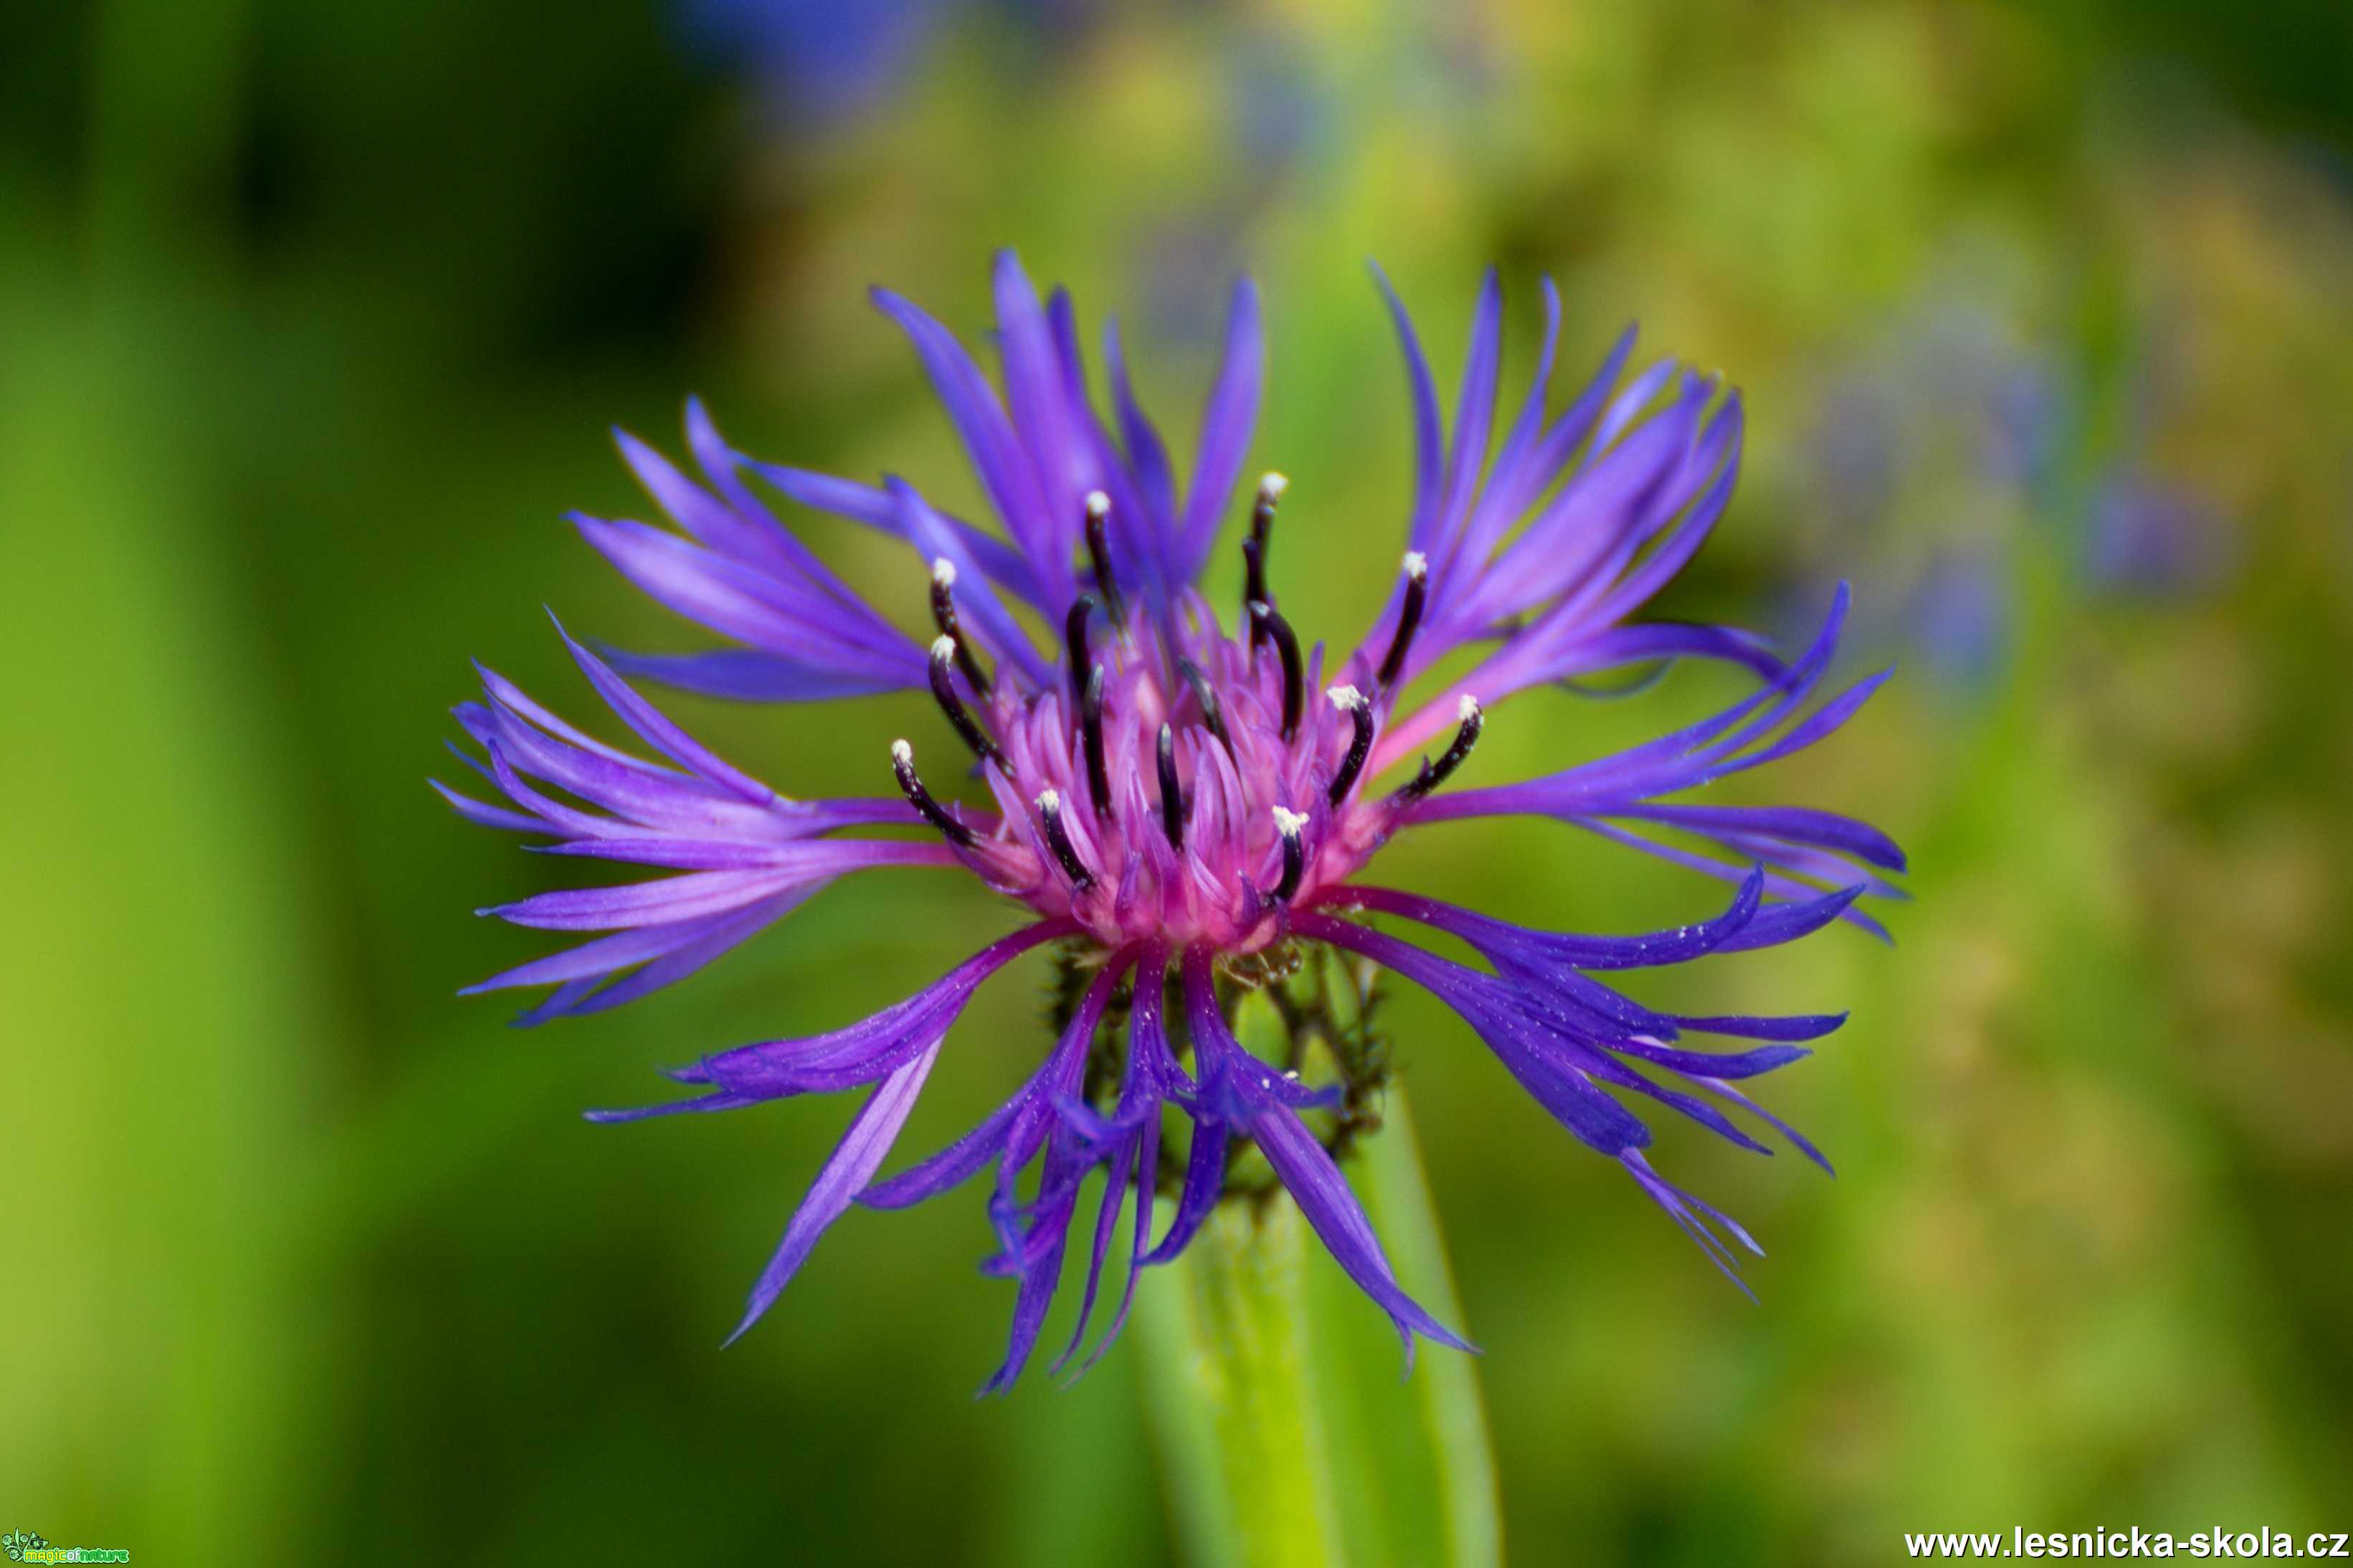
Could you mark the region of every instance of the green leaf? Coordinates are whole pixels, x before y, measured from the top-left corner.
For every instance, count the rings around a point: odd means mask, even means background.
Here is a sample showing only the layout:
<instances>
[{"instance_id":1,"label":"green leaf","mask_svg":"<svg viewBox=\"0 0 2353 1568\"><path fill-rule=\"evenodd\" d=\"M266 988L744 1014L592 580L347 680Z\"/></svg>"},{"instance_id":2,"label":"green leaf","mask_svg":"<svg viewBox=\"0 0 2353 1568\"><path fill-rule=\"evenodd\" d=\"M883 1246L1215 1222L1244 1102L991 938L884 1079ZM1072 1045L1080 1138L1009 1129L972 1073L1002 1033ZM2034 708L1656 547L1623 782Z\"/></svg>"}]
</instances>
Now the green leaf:
<instances>
[{"instance_id":1,"label":"green leaf","mask_svg":"<svg viewBox=\"0 0 2353 1568\"><path fill-rule=\"evenodd\" d=\"M1139 1303L1146 1396L1187 1558L1204 1565L1279 1564L1478 1568L1501 1562L1501 1533L1493 1471L1474 1358L1425 1344L1409 1377L1391 1323L1332 1262L1286 1195L1223 1204L1167 1279L1150 1282ZM1390 1088L1380 1132L1364 1140L1346 1169L1407 1288L1444 1321L1462 1327L1402 1093Z\"/></svg>"}]
</instances>

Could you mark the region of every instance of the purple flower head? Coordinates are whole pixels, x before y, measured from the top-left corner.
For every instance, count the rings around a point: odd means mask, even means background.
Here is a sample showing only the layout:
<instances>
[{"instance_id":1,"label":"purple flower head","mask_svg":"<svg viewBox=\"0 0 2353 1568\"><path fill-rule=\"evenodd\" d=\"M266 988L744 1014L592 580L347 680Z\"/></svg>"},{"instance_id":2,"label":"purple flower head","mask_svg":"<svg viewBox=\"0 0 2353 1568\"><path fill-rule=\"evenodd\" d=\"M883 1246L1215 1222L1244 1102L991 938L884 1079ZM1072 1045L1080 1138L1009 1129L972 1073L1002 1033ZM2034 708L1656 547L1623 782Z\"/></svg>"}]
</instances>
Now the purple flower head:
<instances>
[{"instance_id":1,"label":"purple flower head","mask_svg":"<svg viewBox=\"0 0 2353 1568\"><path fill-rule=\"evenodd\" d=\"M997 383L930 316L886 291L875 302L906 333L960 436L992 515L955 518L897 478L871 486L744 458L690 404L691 475L627 435L622 453L673 528L580 516L583 536L645 592L734 646L690 655L574 654L591 684L659 762L590 739L486 672L484 702L458 710L502 805L443 792L472 820L550 839L542 848L659 869L643 881L543 894L490 912L531 927L596 935L480 986L555 986L527 1020L615 1005L698 969L840 876L892 866L963 867L1021 910L1025 922L901 1003L828 1033L745 1044L673 1072L694 1098L596 1118L613 1121L863 1088L869 1096L753 1290L742 1328L760 1316L847 1206L902 1207L986 1173L997 1272L1017 1282L1012 1346L992 1390L1018 1377L1043 1329L1088 1175L1103 1170L1072 1354L1082 1347L1110 1258L1126 1258L1102 1352L1125 1319L1141 1268L1179 1256L1254 1150L1352 1279L1414 1340L1463 1343L1405 1294L1342 1171L1350 1104L1377 1078L1322 1083L1252 1054L1233 1027L1239 998L1295 969L1303 952L1350 954L1435 993L1576 1138L1616 1160L1728 1271L1746 1232L1651 1168L1651 1133L1626 1101L1653 1100L1754 1150L1736 1110L1821 1158L1738 1085L1799 1058L1843 1016L1681 1016L1638 1005L1599 975L1788 942L1837 921L1880 931L1860 898L1894 895L1902 852L1867 824L1813 807L1729 805L1685 796L1826 740L1862 707L1879 677L1820 698L1847 604L1841 588L1816 641L1791 663L1739 629L1634 618L1702 545L1731 495L1742 439L1739 397L1668 362L1625 377L1631 331L1557 408L1549 387L1560 310L1549 284L1537 374L1514 413L1498 407L1502 296L1492 274L1481 295L1451 432L1406 311L1388 294L1411 388L1416 475L1396 584L1360 643L1333 655L1286 619L1276 587L1280 475L1258 483L1242 535L1245 594L1224 616L1195 585L1228 516L1256 417L1264 361L1255 289L1238 285L1191 464L1182 468L1131 392L1115 331L1104 334L1109 412L1098 410L1068 297L1039 298L1009 254L996 268ZM1680 929L1617 938L1538 931L1359 879L1392 836L1451 819L1546 816L1729 884L1729 905ZM628 675L740 699L797 700L927 688L941 722L876 762L897 793L820 802L786 798L697 745L626 682ZM1512 784L1448 789L1497 702L1527 688L1690 656L1731 662L1757 679L1731 707L1640 746ZM1052 944L1065 981L1058 1038L1002 1107L955 1143L886 1177L881 1170L951 1028L979 984L1026 952ZM912 637L860 600L781 522L768 493L898 538L929 581L932 626ZM1444 958L1369 919L1429 929L1469 946L1481 966ZM1156 1235L1151 1194L1173 1198Z\"/></svg>"}]
</instances>

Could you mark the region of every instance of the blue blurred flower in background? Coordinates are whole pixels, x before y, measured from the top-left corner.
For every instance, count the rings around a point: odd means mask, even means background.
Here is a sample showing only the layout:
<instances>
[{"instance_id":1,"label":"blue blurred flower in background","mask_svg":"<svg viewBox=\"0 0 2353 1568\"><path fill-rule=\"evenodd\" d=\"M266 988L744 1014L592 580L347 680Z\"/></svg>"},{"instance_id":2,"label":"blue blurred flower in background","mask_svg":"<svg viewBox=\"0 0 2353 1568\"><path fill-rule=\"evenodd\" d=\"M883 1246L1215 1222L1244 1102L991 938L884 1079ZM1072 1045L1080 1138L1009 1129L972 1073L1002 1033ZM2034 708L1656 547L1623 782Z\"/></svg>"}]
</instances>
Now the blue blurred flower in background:
<instances>
[{"instance_id":1,"label":"blue blurred flower in background","mask_svg":"<svg viewBox=\"0 0 2353 1568\"><path fill-rule=\"evenodd\" d=\"M2232 532L2221 510L2183 484L2164 480L2144 469L2126 466L2111 472L2098 484L2089 505L2085 525L2084 566L2093 588L2104 591L2164 596L2197 592L2216 585L2232 565Z\"/></svg>"},{"instance_id":2,"label":"blue blurred flower in background","mask_svg":"<svg viewBox=\"0 0 2353 1568\"><path fill-rule=\"evenodd\" d=\"M1947 283L1903 313L1831 374L1820 402L1807 467L1806 493L1823 519L1796 595L1833 576L1852 575L1883 608L1857 629L1865 646L1917 653L1938 679L1961 690L1986 690L2003 670L2018 617L2012 601L2019 545L2051 506L2077 401L2070 377L1972 283L1965 279Z\"/></svg>"},{"instance_id":3,"label":"blue blurred flower in background","mask_svg":"<svg viewBox=\"0 0 2353 1568\"><path fill-rule=\"evenodd\" d=\"M881 110L906 87L922 66L924 50L941 32L974 16L997 16L1026 39L1063 41L1099 7L1084 0L684 0L681 16L691 51L754 79L768 110L804 125L842 125Z\"/></svg>"},{"instance_id":4,"label":"blue blurred flower in background","mask_svg":"<svg viewBox=\"0 0 2353 1568\"><path fill-rule=\"evenodd\" d=\"M823 0L684 0L683 16L690 40L700 51L726 61L756 79L770 106L795 118L822 121L848 119L880 106L913 69L927 33L960 0L869 0L842 5Z\"/></svg>"}]
</instances>

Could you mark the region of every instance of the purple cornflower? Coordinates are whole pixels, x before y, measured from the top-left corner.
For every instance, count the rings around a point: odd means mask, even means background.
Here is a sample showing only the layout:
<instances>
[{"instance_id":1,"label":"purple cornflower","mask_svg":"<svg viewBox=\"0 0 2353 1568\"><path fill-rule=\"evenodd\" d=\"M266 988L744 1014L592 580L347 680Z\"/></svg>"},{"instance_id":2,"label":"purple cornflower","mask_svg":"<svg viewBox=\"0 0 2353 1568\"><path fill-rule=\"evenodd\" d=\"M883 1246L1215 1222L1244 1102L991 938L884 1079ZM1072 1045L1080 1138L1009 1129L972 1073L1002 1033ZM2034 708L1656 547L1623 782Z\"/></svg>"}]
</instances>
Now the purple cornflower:
<instances>
[{"instance_id":1,"label":"purple cornflower","mask_svg":"<svg viewBox=\"0 0 2353 1568\"><path fill-rule=\"evenodd\" d=\"M573 655L597 691L661 763L591 740L487 671L484 701L457 710L505 805L449 797L472 820L553 838L547 848L675 873L609 887L547 892L491 911L526 927L602 934L474 987L555 986L529 1019L613 1006L696 970L841 875L883 867L961 866L1019 908L1025 922L903 1001L829 1033L744 1045L674 1072L698 1097L595 1118L613 1121L864 1087L871 1092L754 1288L738 1334L770 1306L826 1227L852 1204L900 1208L992 1170L993 1270L1018 1281L1010 1351L990 1388L1016 1379L1039 1334L1088 1173L1105 1167L1075 1351L1134 1188L1124 1290L1096 1354L1124 1323L1140 1268L1177 1257L1229 1188L1231 1160L1252 1144L1341 1265L1404 1335L1464 1345L1401 1289L1321 1130L1337 1095L1238 1043L1234 999L1305 948L1342 951L1429 988L1464 1018L1518 1080L1579 1140L1620 1163L1728 1273L1746 1231L1651 1168L1648 1129L1609 1090L1651 1098L1748 1149L1764 1148L1725 1113L1737 1108L1821 1158L1737 1085L1793 1060L1843 1016L1689 1017L1641 1006L1594 975L1786 942L1839 919L1879 931L1855 901L1904 858L1878 830L1820 809L1693 804L1671 797L1814 745L1851 718L1882 677L1814 705L1847 605L1842 587L1815 643L1792 664L1733 628L1630 619L1698 550L1731 495L1741 442L1739 397L1668 362L1620 386L1630 331L1564 410L1547 411L1559 299L1547 283L1546 337L1535 382L1493 457L1502 300L1492 272L1481 295L1451 444L1429 370L1400 303L1388 295L1411 379L1417 474L1405 554L1389 600L1359 646L1327 663L1281 612L1269 557L1282 479L1261 481L1242 544L1248 586L1230 630L1195 584L1222 524L1255 421L1263 363L1255 289L1240 283L1188 479L1133 398L1115 332L1106 334L1112 416L1095 412L1068 297L1043 303L1009 254L995 271L1003 395L938 322L887 291L875 302L906 331L960 434L1003 535L943 512L898 479L876 488L745 458L690 404L686 429L699 479L625 435L622 454L677 529L577 517L586 538L646 593L741 646L691 656ZM1734 885L1721 914L1670 931L1619 938L1540 931L1356 879L1398 831L1458 818L1545 815ZM931 781L977 777L970 800L934 792L905 740L886 759L899 793L868 799L790 800L711 754L626 684L624 673L736 698L797 700L928 687L942 714ZM1520 783L1447 792L1496 700L1533 686L1685 656L1726 659L1757 673L1758 688L1719 713L1632 749ZM954 1022L979 985L1021 953L1050 943L1064 959L1065 1025L1028 1080L978 1128L893 1175L877 1178ZM933 638L919 643L860 601L779 521L751 484L901 538L930 577ZM1459 938L1489 966L1466 966L1366 922L1377 915ZM1475 644L1468 673L1409 701L1416 679ZM1151 1197L1167 1181L1176 1201L1155 1238ZM1058 633L1050 649L1032 640L1023 609ZM1696 1049L1692 1035L1757 1042L1728 1050Z\"/></svg>"}]
</instances>

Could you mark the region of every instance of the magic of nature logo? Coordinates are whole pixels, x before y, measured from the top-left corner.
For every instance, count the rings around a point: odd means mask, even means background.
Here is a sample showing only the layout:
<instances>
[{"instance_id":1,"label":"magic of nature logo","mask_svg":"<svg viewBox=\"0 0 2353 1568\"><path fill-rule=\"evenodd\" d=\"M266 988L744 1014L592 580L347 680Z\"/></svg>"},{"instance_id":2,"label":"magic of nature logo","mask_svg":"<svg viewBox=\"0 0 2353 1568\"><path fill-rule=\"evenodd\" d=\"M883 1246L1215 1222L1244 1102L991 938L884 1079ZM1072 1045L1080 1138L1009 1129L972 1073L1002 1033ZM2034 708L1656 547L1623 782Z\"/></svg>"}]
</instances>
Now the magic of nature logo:
<instances>
[{"instance_id":1,"label":"magic of nature logo","mask_svg":"<svg viewBox=\"0 0 2353 1568\"><path fill-rule=\"evenodd\" d=\"M9 1561L41 1563L122 1563L131 1560L128 1550L79 1547L61 1548L53 1546L37 1531L18 1530L0 1535L0 1549Z\"/></svg>"}]
</instances>

